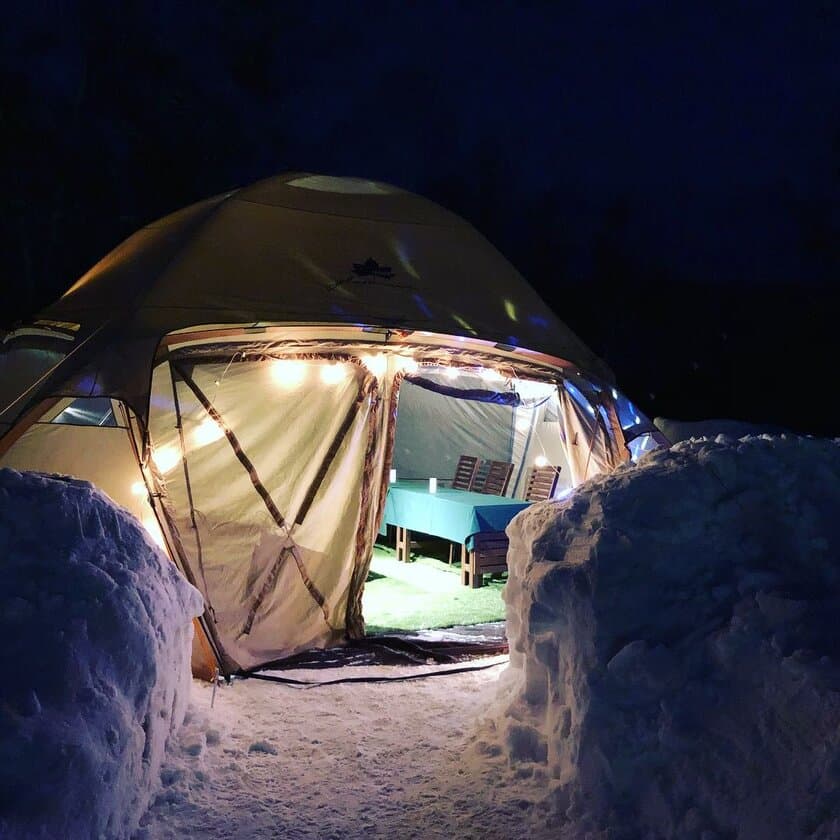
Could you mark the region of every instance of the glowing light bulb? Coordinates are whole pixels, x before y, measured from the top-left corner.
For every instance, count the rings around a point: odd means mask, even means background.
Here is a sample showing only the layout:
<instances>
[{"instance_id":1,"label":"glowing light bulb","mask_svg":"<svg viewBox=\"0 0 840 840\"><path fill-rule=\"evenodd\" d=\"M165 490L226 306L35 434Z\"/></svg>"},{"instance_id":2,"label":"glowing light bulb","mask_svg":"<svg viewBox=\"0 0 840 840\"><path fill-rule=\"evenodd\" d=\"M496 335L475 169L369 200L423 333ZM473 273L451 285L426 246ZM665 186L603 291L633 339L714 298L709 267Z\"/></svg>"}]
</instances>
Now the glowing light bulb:
<instances>
[{"instance_id":1,"label":"glowing light bulb","mask_svg":"<svg viewBox=\"0 0 840 840\"><path fill-rule=\"evenodd\" d=\"M387 372L387 357L383 354L370 354L361 356L361 360L371 373L378 377L382 377Z\"/></svg>"},{"instance_id":2,"label":"glowing light bulb","mask_svg":"<svg viewBox=\"0 0 840 840\"><path fill-rule=\"evenodd\" d=\"M539 468L544 467L548 465L548 460L545 455L539 454L534 460L534 465Z\"/></svg>"},{"instance_id":3,"label":"glowing light bulb","mask_svg":"<svg viewBox=\"0 0 840 840\"><path fill-rule=\"evenodd\" d=\"M489 368L480 368L479 373L480 377L486 382L490 383L495 382L499 382L504 380L504 376L496 370Z\"/></svg>"},{"instance_id":4,"label":"glowing light bulb","mask_svg":"<svg viewBox=\"0 0 840 840\"><path fill-rule=\"evenodd\" d=\"M336 384L342 381L346 376L346 366L342 363L332 363L321 366L320 374L322 382L326 384Z\"/></svg>"},{"instance_id":5,"label":"glowing light bulb","mask_svg":"<svg viewBox=\"0 0 840 840\"><path fill-rule=\"evenodd\" d=\"M177 466L181 459L180 453L177 447L173 444L169 444L153 450L152 458L156 466L160 472L165 473L169 472Z\"/></svg>"},{"instance_id":6,"label":"glowing light bulb","mask_svg":"<svg viewBox=\"0 0 840 840\"><path fill-rule=\"evenodd\" d=\"M206 417L195 429L193 433L193 441L198 446L202 446L216 441L224 436L224 431L220 425L211 417Z\"/></svg>"},{"instance_id":7,"label":"glowing light bulb","mask_svg":"<svg viewBox=\"0 0 840 840\"><path fill-rule=\"evenodd\" d=\"M147 493L147 489L145 484L141 481L134 481L131 486L131 492L133 496L144 497Z\"/></svg>"},{"instance_id":8,"label":"glowing light bulb","mask_svg":"<svg viewBox=\"0 0 840 840\"><path fill-rule=\"evenodd\" d=\"M304 362L298 360L284 359L273 361L271 368L271 374L274 381L280 386L287 389L293 389L299 386L304 380L306 373L306 366Z\"/></svg>"}]
</instances>

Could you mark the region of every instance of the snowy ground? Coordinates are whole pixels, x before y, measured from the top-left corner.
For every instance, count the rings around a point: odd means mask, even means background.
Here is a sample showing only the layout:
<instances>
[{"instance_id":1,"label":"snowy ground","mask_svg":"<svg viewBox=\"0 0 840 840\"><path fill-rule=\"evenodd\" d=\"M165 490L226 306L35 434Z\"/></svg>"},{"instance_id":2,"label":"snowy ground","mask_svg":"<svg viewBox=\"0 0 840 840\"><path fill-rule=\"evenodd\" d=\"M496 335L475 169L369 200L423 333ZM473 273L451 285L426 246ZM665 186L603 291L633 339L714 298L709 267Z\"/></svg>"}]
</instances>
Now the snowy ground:
<instances>
[{"instance_id":1,"label":"snowy ground","mask_svg":"<svg viewBox=\"0 0 840 840\"><path fill-rule=\"evenodd\" d=\"M1 469L0 474L0 673L0 836L3 840L127 838L146 809L158 780L167 740L181 725L189 696L189 667L193 617L202 611L202 596L180 576L137 520L86 481Z\"/></svg>"},{"instance_id":2,"label":"snowy ground","mask_svg":"<svg viewBox=\"0 0 840 840\"><path fill-rule=\"evenodd\" d=\"M528 816L534 816L529 788L535 782L526 779L514 787L504 782L510 774L500 755L483 755L473 736L478 728L476 717L491 705L507 657L497 657L472 664L500 663L490 669L403 682L346 684L303 689L253 680L235 682L217 689L214 708L210 709L212 688L195 681L192 707L179 741L163 774L165 785L143 822L137 840L164 838L392 838L535 838L554 835L532 831ZM307 671L284 671L282 676L321 681L349 676L417 674L417 668L379 666Z\"/></svg>"},{"instance_id":3,"label":"snowy ground","mask_svg":"<svg viewBox=\"0 0 840 840\"><path fill-rule=\"evenodd\" d=\"M132 831L159 777L160 785L133 838L444 838L602 840L837 839L840 835L840 522L840 441L761 437L688 440L608 476L596 477L560 503L535 504L511 523L510 579L505 591L511 657L473 662L491 667L460 673L464 665L313 667L280 675L310 681L435 674L420 680L297 686L240 679L214 690L194 681L187 723L173 739L186 694L189 621L200 600L127 516L86 483L0 471L0 545L6 556L0 585L0 665L0 837L123 837Z\"/></svg>"},{"instance_id":4,"label":"snowy ground","mask_svg":"<svg viewBox=\"0 0 840 840\"><path fill-rule=\"evenodd\" d=\"M164 773L165 788L147 816L139 840L183 837L354 838L358 837L634 840L641 838L824 840L840 837L840 675L835 614L840 600L840 527L840 449L836 442L786 438L694 440L646 457L641 464L592 481L560 504L534 505L511 524L510 582L505 592L512 666L409 682L333 685L307 689L242 681L217 693L217 708L209 711L210 689L196 683L192 717ZM318 680L409 672L384 666L301 672L289 676Z\"/></svg>"}]
</instances>

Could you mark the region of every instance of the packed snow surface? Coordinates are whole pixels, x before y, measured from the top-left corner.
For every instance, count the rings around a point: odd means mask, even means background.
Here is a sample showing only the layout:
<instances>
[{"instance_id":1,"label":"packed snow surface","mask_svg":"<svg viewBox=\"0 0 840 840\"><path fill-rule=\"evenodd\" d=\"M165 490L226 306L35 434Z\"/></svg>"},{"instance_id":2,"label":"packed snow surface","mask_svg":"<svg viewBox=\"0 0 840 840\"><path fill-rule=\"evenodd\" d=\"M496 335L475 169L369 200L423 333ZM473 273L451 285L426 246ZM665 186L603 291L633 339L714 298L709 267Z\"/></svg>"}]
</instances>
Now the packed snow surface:
<instances>
[{"instance_id":1,"label":"packed snow surface","mask_svg":"<svg viewBox=\"0 0 840 840\"><path fill-rule=\"evenodd\" d=\"M732 438L741 438L747 436L756 436L764 434L773 435L780 435L788 431L781 427L768 424L759 424L729 419L708 419L693 421L676 420L662 417L656 417L653 422L670 443L674 444L694 438L715 437L722 435Z\"/></svg>"},{"instance_id":2,"label":"packed snow surface","mask_svg":"<svg viewBox=\"0 0 840 840\"><path fill-rule=\"evenodd\" d=\"M511 525L511 576L506 595L512 659L479 660L491 668L406 682L352 682L304 687L238 679L217 688L195 681L186 724L171 741L152 804L135 833L135 840L194 838L480 838L487 840L678 838L840 838L840 671L837 660L840 595L840 445L792 437L694 440L645 457L639 465L587 483L561 502L537 504L519 516ZM283 671L281 676L323 682L343 677L417 675L451 668L428 665ZM37 716L21 691L12 704L19 722ZM15 780L4 741L2 787ZM32 513L22 513L33 545L40 540Z\"/></svg>"},{"instance_id":3,"label":"packed snow surface","mask_svg":"<svg viewBox=\"0 0 840 840\"><path fill-rule=\"evenodd\" d=\"M563 503L534 505L511 524L510 579L506 592L511 659L502 699L485 740L501 749L513 772L545 774L542 802L551 808L548 823L560 837L623 838L840 838L840 621L840 445L828 440L763 436L693 440L646 456L639 465L589 482Z\"/></svg>"},{"instance_id":4,"label":"packed snow surface","mask_svg":"<svg viewBox=\"0 0 840 840\"><path fill-rule=\"evenodd\" d=\"M196 681L188 717L163 768L161 788L135 840L180 840L185 837L212 840L353 840L370 837L386 840L450 840L454 838L510 840L535 836L528 830L540 808L519 784L509 785L507 764L490 762L470 747L478 718L496 696L499 673L504 669L507 657L478 660L491 668L403 682L345 683L308 688L240 679L216 689ZM313 681L328 681L349 676L397 677L453 668L449 666L360 666L331 669L284 671L281 676Z\"/></svg>"},{"instance_id":5,"label":"packed snow surface","mask_svg":"<svg viewBox=\"0 0 840 840\"><path fill-rule=\"evenodd\" d=\"M138 521L85 481L2 469L0 473L0 554L3 560L0 590L0 831L0 838L121 838L131 836L157 787L166 741L181 724L188 703L191 619L202 611L202 599L160 552Z\"/></svg>"},{"instance_id":6,"label":"packed snow surface","mask_svg":"<svg viewBox=\"0 0 840 840\"><path fill-rule=\"evenodd\" d=\"M565 838L836 838L840 773L840 712L836 622L840 468L837 443L793 439L752 438L693 442L647 456L640 465L588 483L563 502L535 505L513 523L508 631L513 643L512 664L483 670L406 682L333 684L307 688L239 680L214 691L196 682L189 717L163 768L162 788L141 827L137 840L184 837L243 838L459 837L498 840ZM284 672L283 676L323 682L343 677L417 675L417 667L368 667Z\"/></svg>"}]
</instances>

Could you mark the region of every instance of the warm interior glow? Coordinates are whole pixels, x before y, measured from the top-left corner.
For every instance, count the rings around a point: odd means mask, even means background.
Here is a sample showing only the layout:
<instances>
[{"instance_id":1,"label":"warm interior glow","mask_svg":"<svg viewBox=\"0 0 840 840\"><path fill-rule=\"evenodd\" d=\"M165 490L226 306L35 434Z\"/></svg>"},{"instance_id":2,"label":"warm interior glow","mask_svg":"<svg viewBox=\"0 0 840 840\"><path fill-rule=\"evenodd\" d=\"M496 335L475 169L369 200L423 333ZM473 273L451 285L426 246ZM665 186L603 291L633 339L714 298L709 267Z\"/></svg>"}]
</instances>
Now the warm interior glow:
<instances>
[{"instance_id":1,"label":"warm interior glow","mask_svg":"<svg viewBox=\"0 0 840 840\"><path fill-rule=\"evenodd\" d=\"M531 418L529 415L519 414L516 418L515 423L515 427L518 432L527 432L531 426Z\"/></svg>"},{"instance_id":2,"label":"warm interior glow","mask_svg":"<svg viewBox=\"0 0 840 840\"><path fill-rule=\"evenodd\" d=\"M371 373L378 377L382 377L387 372L387 357L383 354L370 354L361 356L361 360Z\"/></svg>"},{"instance_id":3,"label":"warm interior glow","mask_svg":"<svg viewBox=\"0 0 840 840\"><path fill-rule=\"evenodd\" d=\"M544 455L541 454L536 457L534 461L534 465L539 468L543 467L548 466L548 458Z\"/></svg>"},{"instance_id":4,"label":"warm interior glow","mask_svg":"<svg viewBox=\"0 0 840 840\"><path fill-rule=\"evenodd\" d=\"M221 426L211 417L207 417L194 429L193 436L194 443L198 446L202 446L216 441L225 435Z\"/></svg>"},{"instance_id":5,"label":"warm interior glow","mask_svg":"<svg viewBox=\"0 0 840 840\"><path fill-rule=\"evenodd\" d=\"M147 489L145 483L142 481L135 481L131 486L131 494L137 496L142 497L147 495Z\"/></svg>"},{"instance_id":6,"label":"warm interior glow","mask_svg":"<svg viewBox=\"0 0 840 840\"><path fill-rule=\"evenodd\" d=\"M398 361L398 367L406 374L415 374L419 369L419 364L412 358L400 357Z\"/></svg>"},{"instance_id":7,"label":"warm interior glow","mask_svg":"<svg viewBox=\"0 0 840 840\"><path fill-rule=\"evenodd\" d=\"M180 452L176 446L172 444L168 444L159 448L154 448L152 454L152 458L156 466L162 473L166 473L170 471L180 462L181 458Z\"/></svg>"},{"instance_id":8,"label":"warm interior glow","mask_svg":"<svg viewBox=\"0 0 840 840\"><path fill-rule=\"evenodd\" d=\"M271 374L274 381L283 388L292 389L297 387L304 381L306 373L306 365L302 360L280 359L273 362L271 369Z\"/></svg>"},{"instance_id":9,"label":"warm interior glow","mask_svg":"<svg viewBox=\"0 0 840 840\"><path fill-rule=\"evenodd\" d=\"M459 375L460 371L457 367L450 366L444 369L444 376L449 379L452 380L456 379Z\"/></svg>"},{"instance_id":10,"label":"warm interior glow","mask_svg":"<svg viewBox=\"0 0 840 840\"><path fill-rule=\"evenodd\" d=\"M320 372L321 380L326 384L335 384L340 382L347 377L346 365L342 363L331 363L321 366Z\"/></svg>"},{"instance_id":11,"label":"warm interior glow","mask_svg":"<svg viewBox=\"0 0 840 840\"><path fill-rule=\"evenodd\" d=\"M165 551L166 547L162 532L156 519L153 514L150 513L143 516L142 520L142 524L145 528L153 540L159 547Z\"/></svg>"},{"instance_id":12,"label":"warm interior glow","mask_svg":"<svg viewBox=\"0 0 840 840\"><path fill-rule=\"evenodd\" d=\"M499 382L504 381L505 377L495 369L487 368L481 368L478 372L481 378L486 382Z\"/></svg>"}]
</instances>

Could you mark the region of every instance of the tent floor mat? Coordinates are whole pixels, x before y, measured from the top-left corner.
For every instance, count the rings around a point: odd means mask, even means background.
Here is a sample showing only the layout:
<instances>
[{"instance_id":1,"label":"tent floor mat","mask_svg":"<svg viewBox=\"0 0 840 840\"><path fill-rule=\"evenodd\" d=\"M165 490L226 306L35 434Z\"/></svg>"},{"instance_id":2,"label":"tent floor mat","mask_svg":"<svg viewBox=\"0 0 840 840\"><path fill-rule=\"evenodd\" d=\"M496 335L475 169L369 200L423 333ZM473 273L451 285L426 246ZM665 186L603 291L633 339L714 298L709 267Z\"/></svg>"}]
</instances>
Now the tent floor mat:
<instances>
[{"instance_id":1,"label":"tent floor mat","mask_svg":"<svg viewBox=\"0 0 840 840\"><path fill-rule=\"evenodd\" d=\"M377 665L413 665L448 664L468 661L476 658L507 654L509 650L503 621L491 624L471 627L451 628L445 631L424 631L408 634L367 636L363 639L349 640L342 646L304 651L287 658L268 663L244 673L301 669L334 668Z\"/></svg>"}]
</instances>

